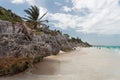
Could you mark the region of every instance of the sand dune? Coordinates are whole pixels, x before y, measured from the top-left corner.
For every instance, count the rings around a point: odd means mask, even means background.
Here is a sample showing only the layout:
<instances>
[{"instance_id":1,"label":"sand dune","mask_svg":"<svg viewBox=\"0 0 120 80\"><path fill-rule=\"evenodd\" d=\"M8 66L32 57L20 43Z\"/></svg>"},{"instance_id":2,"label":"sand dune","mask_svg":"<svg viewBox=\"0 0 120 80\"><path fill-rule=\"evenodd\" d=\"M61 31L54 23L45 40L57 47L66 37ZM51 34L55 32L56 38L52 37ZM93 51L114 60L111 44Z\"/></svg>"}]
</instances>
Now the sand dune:
<instances>
[{"instance_id":1,"label":"sand dune","mask_svg":"<svg viewBox=\"0 0 120 80\"><path fill-rule=\"evenodd\" d=\"M56 56L51 56L44 59L43 62L35 64L32 69L27 70L24 72L13 76L5 77L1 77L0 80L120 80L120 62L119 64L120 58L120 54L111 52L112 51L107 50L103 50L92 48L77 48L77 50L70 52L65 53L63 52Z\"/></svg>"}]
</instances>

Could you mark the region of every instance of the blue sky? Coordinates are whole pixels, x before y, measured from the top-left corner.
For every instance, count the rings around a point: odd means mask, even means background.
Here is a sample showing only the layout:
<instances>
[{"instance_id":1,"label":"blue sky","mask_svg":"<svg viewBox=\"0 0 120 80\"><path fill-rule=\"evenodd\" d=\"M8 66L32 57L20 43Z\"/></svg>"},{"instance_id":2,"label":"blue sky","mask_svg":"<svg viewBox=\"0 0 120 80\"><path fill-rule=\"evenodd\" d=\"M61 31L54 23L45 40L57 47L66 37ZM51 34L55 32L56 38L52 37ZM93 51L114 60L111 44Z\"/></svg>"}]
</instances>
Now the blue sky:
<instances>
[{"instance_id":1,"label":"blue sky","mask_svg":"<svg viewBox=\"0 0 120 80\"><path fill-rule=\"evenodd\" d=\"M10 9L14 12L23 17L25 16L25 14L23 10L28 8L31 5L37 5L40 9L40 11L41 15L47 11L48 13L46 17L44 17L50 21L49 24L51 29L58 29L62 31L63 33L67 33L75 37L79 37L83 40L88 42L94 45L120 45L120 0L0 0L0 6L2 6L8 9Z\"/></svg>"}]
</instances>

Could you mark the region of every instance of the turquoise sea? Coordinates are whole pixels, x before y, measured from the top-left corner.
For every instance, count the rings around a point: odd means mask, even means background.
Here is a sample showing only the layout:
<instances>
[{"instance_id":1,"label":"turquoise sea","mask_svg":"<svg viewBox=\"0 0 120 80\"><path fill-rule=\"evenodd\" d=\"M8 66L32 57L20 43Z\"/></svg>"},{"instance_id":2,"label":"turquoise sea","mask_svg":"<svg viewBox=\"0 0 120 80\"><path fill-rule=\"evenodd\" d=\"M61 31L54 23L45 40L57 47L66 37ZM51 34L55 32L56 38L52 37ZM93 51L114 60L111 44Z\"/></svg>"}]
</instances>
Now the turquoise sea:
<instances>
[{"instance_id":1,"label":"turquoise sea","mask_svg":"<svg viewBox=\"0 0 120 80\"><path fill-rule=\"evenodd\" d=\"M94 45L93 47L103 48L112 49L120 49L120 46L112 46L100 45Z\"/></svg>"},{"instance_id":2,"label":"turquoise sea","mask_svg":"<svg viewBox=\"0 0 120 80\"><path fill-rule=\"evenodd\" d=\"M106 49L120 53L120 46L112 46L100 45L94 45L93 47L100 49Z\"/></svg>"}]
</instances>

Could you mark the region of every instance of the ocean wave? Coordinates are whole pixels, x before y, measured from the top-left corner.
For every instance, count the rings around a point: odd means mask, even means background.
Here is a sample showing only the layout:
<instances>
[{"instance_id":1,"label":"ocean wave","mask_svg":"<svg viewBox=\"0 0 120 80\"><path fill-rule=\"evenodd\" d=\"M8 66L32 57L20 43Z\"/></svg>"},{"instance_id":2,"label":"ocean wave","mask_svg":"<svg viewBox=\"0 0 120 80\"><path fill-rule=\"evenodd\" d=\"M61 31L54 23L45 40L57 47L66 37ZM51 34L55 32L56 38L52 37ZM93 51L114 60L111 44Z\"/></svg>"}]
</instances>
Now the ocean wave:
<instances>
[{"instance_id":1,"label":"ocean wave","mask_svg":"<svg viewBox=\"0 0 120 80\"><path fill-rule=\"evenodd\" d=\"M99 49L103 49L108 50L111 52L115 53L119 53L120 55L120 46L92 46Z\"/></svg>"}]
</instances>

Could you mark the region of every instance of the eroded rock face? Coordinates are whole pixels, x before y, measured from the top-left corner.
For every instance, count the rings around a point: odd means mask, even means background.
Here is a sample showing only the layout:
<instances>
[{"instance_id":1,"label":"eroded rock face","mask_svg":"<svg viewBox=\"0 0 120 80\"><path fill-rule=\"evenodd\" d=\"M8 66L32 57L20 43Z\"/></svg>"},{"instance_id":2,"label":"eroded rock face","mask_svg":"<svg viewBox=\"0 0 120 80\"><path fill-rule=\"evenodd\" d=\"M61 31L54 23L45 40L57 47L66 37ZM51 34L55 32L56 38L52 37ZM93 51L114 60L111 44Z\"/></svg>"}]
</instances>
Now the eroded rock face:
<instances>
[{"instance_id":1,"label":"eroded rock face","mask_svg":"<svg viewBox=\"0 0 120 80\"><path fill-rule=\"evenodd\" d=\"M12 33L13 30L12 25L10 22L6 21L4 21L0 20L0 33Z\"/></svg>"},{"instance_id":2,"label":"eroded rock face","mask_svg":"<svg viewBox=\"0 0 120 80\"><path fill-rule=\"evenodd\" d=\"M68 36L64 35L63 36L60 32L51 30L45 25L43 26L45 27L41 27L42 33L41 31L40 35L34 35L34 36L30 34L30 30L29 29L28 31L26 27L26 31L27 30L24 34L24 32L18 32L21 30L21 26L18 24L14 24L14 26L11 22L5 21L0 20L0 57L6 57L4 56L15 57L33 57L44 56L48 56L53 54L54 55L58 54L60 50L67 51L72 50L74 47L81 46L85 47L92 46L87 43L85 43L81 41L71 41ZM26 33L28 34L31 39L32 40L27 39L26 37Z\"/></svg>"},{"instance_id":3,"label":"eroded rock face","mask_svg":"<svg viewBox=\"0 0 120 80\"><path fill-rule=\"evenodd\" d=\"M85 43L80 40L70 39L67 35L63 35L63 34L59 32L61 31L51 30L45 25L43 27L39 27L41 28L41 31L39 35L35 35L33 32L31 35L31 30L27 27L22 26L18 24L14 24L10 22L6 21L4 21L0 20L0 59L4 59L4 61L0 66L0 76L3 75L12 74L23 71L24 70L30 66L32 64L41 61L43 58L44 57L52 55L54 55L58 54L60 50L67 51L72 50L73 48L78 46L87 47L92 46L87 43ZM8 67L3 67L6 66Z\"/></svg>"},{"instance_id":4,"label":"eroded rock face","mask_svg":"<svg viewBox=\"0 0 120 80\"><path fill-rule=\"evenodd\" d=\"M26 35L23 33L18 33L18 31L22 28L17 25L13 26L15 27L13 29L12 23L5 21L1 21L0 19L0 57L7 57L5 56L10 57L30 57L45 56L49 56L50 54L50 50L47 45L47 44L39 42L31 41L26 40Z\"/></svg>"}]
</instances>

